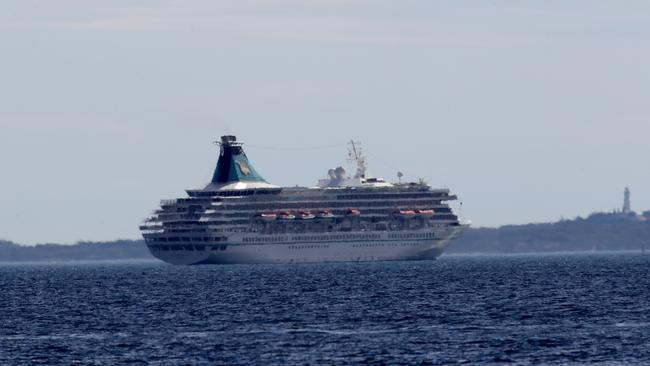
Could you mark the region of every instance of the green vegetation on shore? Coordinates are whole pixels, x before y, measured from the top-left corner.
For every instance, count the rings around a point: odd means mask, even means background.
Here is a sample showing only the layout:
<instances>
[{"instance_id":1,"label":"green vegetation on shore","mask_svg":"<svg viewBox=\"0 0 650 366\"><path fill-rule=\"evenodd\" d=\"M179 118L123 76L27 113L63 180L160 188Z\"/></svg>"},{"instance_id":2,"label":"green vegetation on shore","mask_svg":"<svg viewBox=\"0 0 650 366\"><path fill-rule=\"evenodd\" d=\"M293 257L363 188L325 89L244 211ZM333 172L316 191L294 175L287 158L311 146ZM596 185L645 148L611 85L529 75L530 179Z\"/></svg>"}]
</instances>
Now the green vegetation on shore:
<instances>
[{"instance_id":1,"label":"green vegetation on shore","mask_svg":"<svg viewBox=\"0 0 650 366\"><path fill-rule=\"evenodd\" d=\"M71 245L49 244L42 244L31 246L20 245L10 242L0 240L0 262L52 261L104 260L153 259L145 245L143 240L119 240L108 242L81 242Z\"/></svg>"},{"instance_id":2,"label":"green vegetation on shore","mask_svg":"<svg viewBox=\"0 0 650 366\"><path fill-rule=\"evenodd\" d=\"M499 228L477 228L469 230L455 241L447 253L534 253L580 251L613 251L650 249L650 211L646 211L641 217L634 214L626 215L615 213L595 213L586 218L577 218L573 220L563 220L553 223L547 223L503 226Z\"/></svg>"}]
</instances>

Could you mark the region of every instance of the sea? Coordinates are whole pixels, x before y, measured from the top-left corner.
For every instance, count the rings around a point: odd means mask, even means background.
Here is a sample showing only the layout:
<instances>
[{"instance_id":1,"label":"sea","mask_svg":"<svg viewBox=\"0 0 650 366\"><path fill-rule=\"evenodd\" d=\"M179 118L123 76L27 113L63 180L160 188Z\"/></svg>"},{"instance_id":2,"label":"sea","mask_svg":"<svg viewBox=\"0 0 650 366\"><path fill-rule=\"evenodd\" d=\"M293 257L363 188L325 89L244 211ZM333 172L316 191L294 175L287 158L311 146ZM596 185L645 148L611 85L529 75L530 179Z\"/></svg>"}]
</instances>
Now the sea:
<instances>
[{"instance_id":1,"label":"sea","mask_svg":"<svg viewBox=\"0 0 650 366\"><path fill-rule=\"evenodd\" d=\"M436 261L273 265L177 266L155 261L0 264L0 365L62 364L105 365L119 364L154 365L446 365L453 364L650 365L650 254L634 253L610 253L482 256L446 255Z\"/></svg>"}]
</instances>

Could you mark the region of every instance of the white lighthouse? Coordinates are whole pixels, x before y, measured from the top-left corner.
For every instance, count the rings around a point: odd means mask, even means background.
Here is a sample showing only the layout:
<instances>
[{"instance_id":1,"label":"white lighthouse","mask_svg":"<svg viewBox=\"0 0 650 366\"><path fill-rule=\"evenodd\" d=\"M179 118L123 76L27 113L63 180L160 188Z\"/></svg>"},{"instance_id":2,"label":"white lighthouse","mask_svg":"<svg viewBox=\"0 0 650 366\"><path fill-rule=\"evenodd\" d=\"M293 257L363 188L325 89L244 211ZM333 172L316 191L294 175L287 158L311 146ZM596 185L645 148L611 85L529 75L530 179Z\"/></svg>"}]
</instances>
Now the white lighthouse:
<instances>
[{"instance_id":1,"label":"white lighthouse","mask_svg":"<svg viewBox=\"0 0 650 366\"><path fill-rule=\"evenodd\" d=\"M631 206L630 195L630 191L628 187L626 187L624 191L624 201L622 210L622 214L627 215L631 214L632 213Z\"/></svg>"}]
</instances>

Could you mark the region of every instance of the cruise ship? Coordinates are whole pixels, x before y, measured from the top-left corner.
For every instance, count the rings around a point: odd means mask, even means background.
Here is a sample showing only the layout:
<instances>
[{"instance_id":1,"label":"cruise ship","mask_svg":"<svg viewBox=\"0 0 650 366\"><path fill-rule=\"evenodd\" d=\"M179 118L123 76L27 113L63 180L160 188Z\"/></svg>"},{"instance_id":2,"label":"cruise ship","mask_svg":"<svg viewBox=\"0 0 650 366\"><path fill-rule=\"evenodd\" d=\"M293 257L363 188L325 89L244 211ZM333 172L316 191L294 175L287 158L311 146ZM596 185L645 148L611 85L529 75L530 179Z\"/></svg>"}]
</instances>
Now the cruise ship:
<instances>
[{"instance_id":1,"label":"cruise ship","mask_svg":"<svg viewBox=\"0 0 650 366\"><path fill-rule=\"evenodd\" d=\"M269 183L253 168L244 151L243 144L234 136L226 135L218 142L220 153L212 181L202 189L186 190L187 197L170 200L162 200L159 207L140 226L146 244L154 257L169 263L181 265L209 264L299 263L357 261L434 260L440 256L454 239L469 225L452 212L448 202L458 199L447 189L433 189L423 181L408 183L390 183L382 179L368 176L365 158L353 141L348 156L356 165L356 173L349 177L344 168L329 169L327 179L320 179L315 187L281 187Z\"/></svg>"}]
</instances>

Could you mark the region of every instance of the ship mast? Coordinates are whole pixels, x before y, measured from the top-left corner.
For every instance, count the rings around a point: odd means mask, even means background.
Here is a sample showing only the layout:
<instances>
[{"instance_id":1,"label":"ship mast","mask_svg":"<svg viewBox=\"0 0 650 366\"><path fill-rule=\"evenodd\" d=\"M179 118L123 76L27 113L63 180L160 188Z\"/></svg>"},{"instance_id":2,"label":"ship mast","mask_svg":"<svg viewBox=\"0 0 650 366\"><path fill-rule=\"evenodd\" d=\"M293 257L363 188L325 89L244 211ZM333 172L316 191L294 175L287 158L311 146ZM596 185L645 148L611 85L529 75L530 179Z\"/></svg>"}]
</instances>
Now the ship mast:
<instances>
[{"instance_id":1,"label":"ship mast","mask_svg":"<svg viewBox=\"0 0 650 366\"><path fill-rule=\"evenodd\" d=\"M366 159L362 152L361 148L356 146L361 144L350 139L349 145L351 146L348 149L348 161L355 162L357 166L357 170L354 178L359 179L365 179L367 175Z\"/></svg>"}]
</instances>

